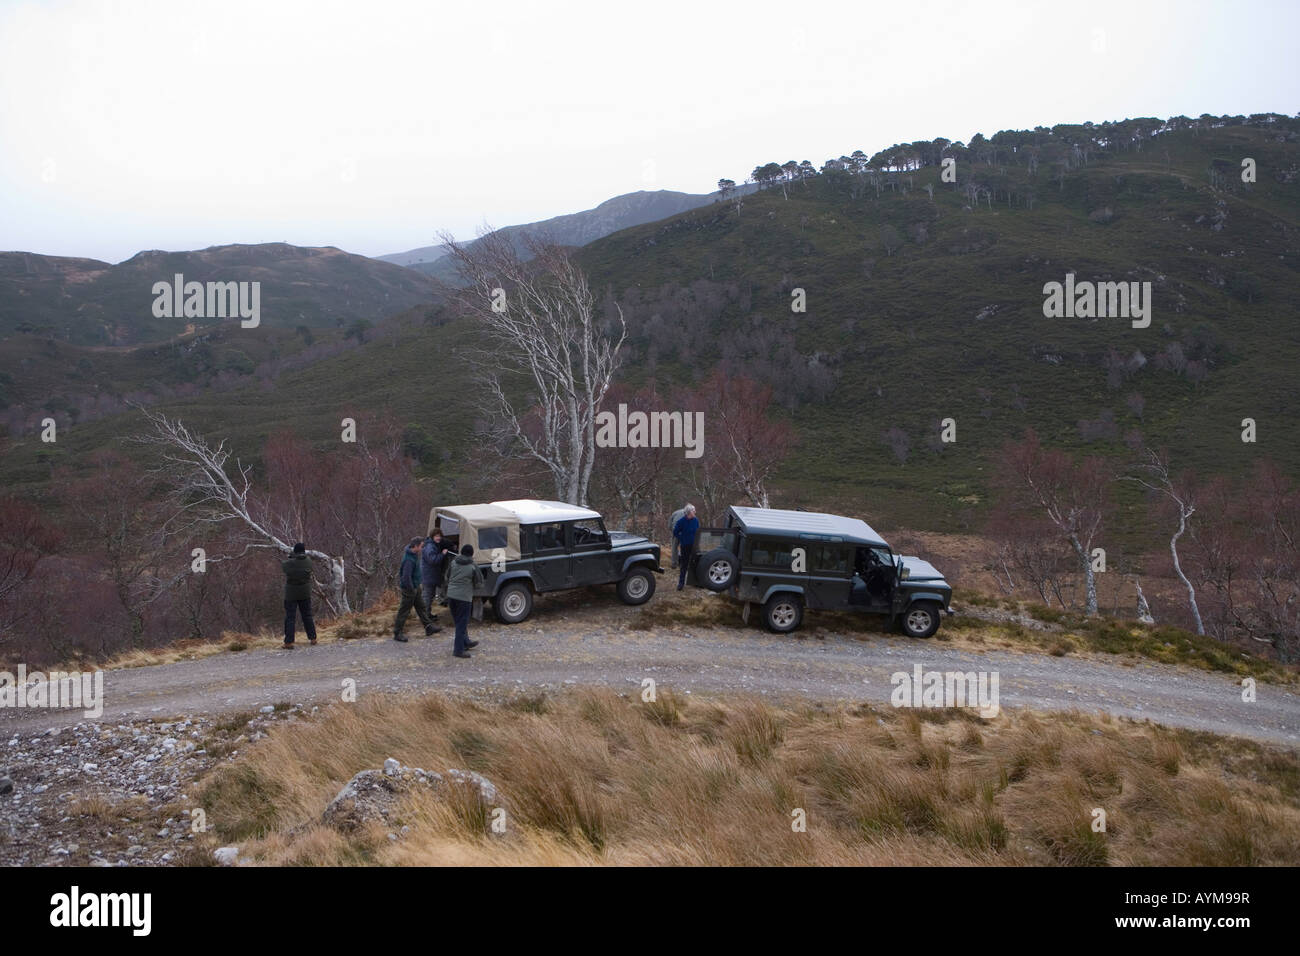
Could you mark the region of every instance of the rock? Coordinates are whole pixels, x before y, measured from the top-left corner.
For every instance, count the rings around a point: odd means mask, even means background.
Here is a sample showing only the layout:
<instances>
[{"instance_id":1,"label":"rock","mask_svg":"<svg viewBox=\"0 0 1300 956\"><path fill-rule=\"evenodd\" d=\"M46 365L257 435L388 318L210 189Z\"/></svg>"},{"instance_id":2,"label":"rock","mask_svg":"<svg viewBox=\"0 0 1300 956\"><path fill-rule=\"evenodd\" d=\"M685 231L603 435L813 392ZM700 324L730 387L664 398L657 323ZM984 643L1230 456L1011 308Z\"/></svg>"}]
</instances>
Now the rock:
<instances>
[{"instance_id":1,"label":"rock","mask_svg":"<svg viewBox=\"0 0 1300 956\"><path fill-rule=\"evenodd\" d=\"M267 714L274 713L275 708L271 705L267 705L260 709L260 713Z\"/></svg>"},{"instance_id":2,"label":"rock","mask_svg":"<svg viewBox=\"0 0 1300 956\"><path fill-rule=\"evenodd\" d=\"M219 848L213 851L213 857L219 865L226 866L231 866L236 864L238 858L239 852L238 848L233 846Z\"/></svg>"},{"instance_id":3,"label":"rock","mask_svg":"<svg viewBox=\"0 0 1300 956\"><path fill-rule=\"evenodd\" d=\"M476 772L453 769L447 769L447 776L460 783L474 786L478 788L482 801L487 804L493 804L497 802L498 791L491 782Z\"/></svg>"},{"instance_id":4,"label":"rock","mask_svg":"<svg viewBox=\"0 0 1300 956\"><path fill-rule=\"evenodd\" d=\"M345 832L352 832L372 822L379 821L387 822L402 795L417 790L424 789L435 793L446 788L448 780L460 785L472 786L477 790L481 800L489 804L498 802L498 790L490 781L473 771L450 769L445 774L405 766L390 758L385 761L383 770L363 770L356 774L329 803L322 815L322 823Z\"/></svg>"},{"instance_id":5,"label":"rock","mask_svg":"<svg viewBox=\"0 0 1300 956\"><path fill-rule=\"evenodd\" d=\"M2 776L0 779L0 795L11 793L14 789L14 781L7 776Z\"/></svg>"}]
</instances>

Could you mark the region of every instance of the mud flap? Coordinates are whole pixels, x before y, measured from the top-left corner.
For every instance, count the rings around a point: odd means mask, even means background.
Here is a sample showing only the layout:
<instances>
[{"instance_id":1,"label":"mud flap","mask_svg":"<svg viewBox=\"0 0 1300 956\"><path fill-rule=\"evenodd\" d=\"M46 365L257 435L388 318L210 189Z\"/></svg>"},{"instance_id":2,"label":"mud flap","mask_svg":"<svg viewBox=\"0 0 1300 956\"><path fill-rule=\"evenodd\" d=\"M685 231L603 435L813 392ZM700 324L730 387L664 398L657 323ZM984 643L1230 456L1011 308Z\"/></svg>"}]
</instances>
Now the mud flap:
<instances>
[{"instance_id":1,"label":"mud flap","mask_svg":"<svg viewBox=\"0 0 1300 956\"><path fill-rule=\"evenodd\" d=\"M479 597L474 597L472 602L471 619L477 622L482 622L484 615L484 610L483 599Z\"/></svg>"},{"instance_id":2,"label":"mud flap","mask_svg":"<svg viewBox=\"0 0 1300 956\"><path fill-rule=\"evenodd\" d=\"M743 606L742 615L742 622L747 625L749 621L751 606L751 602L746 601Z\"/></svg>"}]
</instances>

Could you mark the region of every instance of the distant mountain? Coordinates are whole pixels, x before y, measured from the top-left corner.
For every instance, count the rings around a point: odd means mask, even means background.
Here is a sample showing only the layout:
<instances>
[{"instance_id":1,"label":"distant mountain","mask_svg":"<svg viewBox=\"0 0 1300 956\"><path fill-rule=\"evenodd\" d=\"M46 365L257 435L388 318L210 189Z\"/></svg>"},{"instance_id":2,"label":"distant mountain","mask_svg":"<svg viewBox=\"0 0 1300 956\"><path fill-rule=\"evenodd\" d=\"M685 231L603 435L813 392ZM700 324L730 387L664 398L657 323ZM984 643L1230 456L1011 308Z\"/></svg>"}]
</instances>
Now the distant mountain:
<instances>
[{"instance_id":1,"label":"distant mountain","mask_svg":"<svg viewBox=\"0 0 1300 956\"><path fill-rule=\"evenodd\" d=\"M19 332L34 332L82 345L129 345L164 339L184 332L189 324L200 327L221 323L221 318L155 316L153 286L158 282L172 283L178 273L188 282L260 282L260 323L281 328L328 328L364 319L372 322L431 300L433 283L419 273L331 247L312 248L270 243L251 245L228 245L188 252L145 251L115 265L97 260L48 256L23 252L0 252L0 337Z\"/></svg>"},{"instance_id":2,"label":"distant mountain","mask_svg":"<svg viewBox=\"0 0 1300 956\"><path fill-rule=\"evenodd\" d=\"M499 232L510 239L519 253L527 257L526 240L531 237L545 237L561 245L582 246L623 229L661 220L712 203L720 198L720 193L694 194L666 190L633 192L612 198L591 209L532 223L502 227ZM446 281L453 279L455 271L451 263L442 261L447 251L442 244L376 257L382 261L404 266ZM758 187L751 185L737 187L736 192L747 192Z\"/></svg>"}]
</instances>

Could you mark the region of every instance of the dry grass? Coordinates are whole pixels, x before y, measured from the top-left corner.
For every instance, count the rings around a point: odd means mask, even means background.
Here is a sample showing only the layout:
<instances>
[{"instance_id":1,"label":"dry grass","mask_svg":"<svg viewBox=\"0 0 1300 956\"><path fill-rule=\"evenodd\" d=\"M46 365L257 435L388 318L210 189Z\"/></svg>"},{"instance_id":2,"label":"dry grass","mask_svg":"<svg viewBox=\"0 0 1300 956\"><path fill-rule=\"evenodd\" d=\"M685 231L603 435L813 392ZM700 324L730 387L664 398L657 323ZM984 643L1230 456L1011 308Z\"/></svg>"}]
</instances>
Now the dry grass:
<instances>
[{"instance_id":1,"label":"dry grass","mask_svg":"<svg viewBox=\"0 0 1300 956\"><path fill-rule=\"evenodd\" d=\"M205 781L201 798L217 838L265 864L774 865L1003 864L1014 865L1293 865L1300 861L1300 763L1297 754L1240 741L1091 717L1008 712L988 722L963 711L899 711L875 707L773 706L756 699L660 696L653 706L602 690L574 690L555 697L526 695L491 704L441 696L374 698L329 708L319 719L275 726L270 735ZM507 817L505 835L489 833L490 809L458 793L448 801L424 793L406 797L392 822L347 836L319 824L321 810L352 775L392 757L414 767L478 769L499 787ZM1092 831L1095 808L1106 811L1106 833ZM806 833L791 828L798 809L806 814Z\"/></svg>"},{"instance_id":2,"label":"dry grass","mask_svg":"<svg viewBox=\"0 0 1300 956\"><path fill-rule=\"evenodd\" d=\"M263 628L254 633L223 632L220 638L215 640L183 639L161 647L129 650L97 665L109 669L121 669L150 666L204 658L254 649L277 649L283 644L283 633L277 629ZM317 621L318 641L338 641L391 636L392 621L397 607L397 592L387 591L365 611L340 616L327 622ZM299 622L296 631L296 642L305 645L306 637ZM82 665L92 664L85 660Z\"/></svg>"}]
</instances>

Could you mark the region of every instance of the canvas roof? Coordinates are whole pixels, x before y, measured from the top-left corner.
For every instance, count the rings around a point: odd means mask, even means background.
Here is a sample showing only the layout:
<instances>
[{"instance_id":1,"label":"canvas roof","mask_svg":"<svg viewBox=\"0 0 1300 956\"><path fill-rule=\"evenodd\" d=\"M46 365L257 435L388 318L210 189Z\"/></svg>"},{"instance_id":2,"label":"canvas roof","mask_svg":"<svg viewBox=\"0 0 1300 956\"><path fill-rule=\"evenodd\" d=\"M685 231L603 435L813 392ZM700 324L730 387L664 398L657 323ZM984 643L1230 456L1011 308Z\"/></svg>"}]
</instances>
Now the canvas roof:
<instances>
[{"instance_id":1,"label":"canvas roof","mask_svg":"<svg viewBox=\"0 0 1300 956\"><path fill-rule=\"evenodd\" d=\"M786 535L806 535L824 538L838 538L849 543L888 547L884 539L865 522L859 519L824 513L732 506L730 510L735 514L747 532L763 532Z\"/></svg>"},{"instance_id":2,"label":"canvas roof","mask_svg":"<svg viewBox=\"0 0 1300 956\"><path fill-rule=\"evenodd\" d=\"M513 511L502 506L498 503L491 504L476 504L452 506L438 506L433 510L437 513L445 514L473 524L485 525L494 523L503 524L518 523L518 517Z\"/></svg>"},{"instance_id":3,"label":"canvas roof","mask_svg":"<svg viewBox=\"0 0 1300 956\"><path fill-rule=\"evenodd\" d=\"M492 506L506 509L513 513L521 524L535 524L553 521L565 521L600 518L599 512L560 501L532 499L517 499L493 502Z\"/></svg>"},{"instance_id":4,"label":"canvas roof","mask_svg":"<svg viewBox=\"0 0 1300 956\"><path fill-rule=\"evenodd\" d=\"M469 544L475 548L474 560L476 564L490 563L497 554L508 560L517 560L521 557L520 546L519 519L515 512L496 504L473 504L452 506L435 506L430 512L428 533L432 534L436 526L441 527L440 516L456 520L455 528L442 529L458 537L460 545Z\"/></svg>"}]
</instances>

